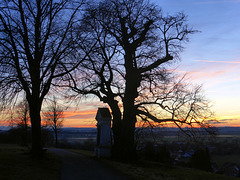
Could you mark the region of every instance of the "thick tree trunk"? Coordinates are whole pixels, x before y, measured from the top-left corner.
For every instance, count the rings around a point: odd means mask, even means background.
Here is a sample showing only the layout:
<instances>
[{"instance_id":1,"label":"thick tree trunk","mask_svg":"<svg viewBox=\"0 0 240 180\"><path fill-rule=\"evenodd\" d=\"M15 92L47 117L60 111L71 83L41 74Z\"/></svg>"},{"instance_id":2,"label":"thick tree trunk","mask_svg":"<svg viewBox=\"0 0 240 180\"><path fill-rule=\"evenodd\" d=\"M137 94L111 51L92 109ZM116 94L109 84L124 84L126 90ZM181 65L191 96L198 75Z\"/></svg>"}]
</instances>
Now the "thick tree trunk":
<instances>
[{"instance_id":1,"label":"thick tree trunk","mask_svg":"<svg viewBox=\"0 0 240 180\"><path fill-rule=\"evenodd\" d=\"M114 144L112 148L112 157L119 160L128 161L134 161L136 160L136 156L135 137L135 130L136 116L134 112L129 109L124 111L124 116L123 118L117 126L115 123L115 129L113 129L114 139ZM113 122L113 128L114 126L114 120Z\"/></svg>"},{"instance_id":2,"label":"thick tree trunk","mask_svg":"<svg viewBox=\"0 0 240 180\"><path fill-rule=\"evenodd\" d=\"M41 107L41 103L30 103L30 115L31 123L32 141L32 147L31 151L33 156L36 157L40 157L42 154L42 148L41 131L41 118L40 113Z\"/></svg>"},{"instance_id":3,"label":"thick tree trunk","mask_svg":"<svg viewBox=\"0 0 240 180\"><path fill-rule=\"evenodd\" d=\"M133 96L128 97L127 95L126 98L124 101L124 109L122 125L121 130L121 158L127 160L132 161L136 160L136 156L135 137L135 130L136 116L134 104L135 98L133 98Z\"/></svg>"},{"instance_id":4,"label":"thick tree trunk","mask_svg":"<svg viewBox=\"0 0 240 180\"><path fill-rule=\"evenodd\" d=\"M134 141L135 127L136 117L134 111L133 112L134 106L134 98L129 98L129 99L125 101L126 105L126 108L124 108L124 116L122 120L122 115L118 105L118 102L113 99L108 99L108 101L107 102L111 109L113 117L113 122L112 127L113 133L114 143L112 147L112 158L120 160L129 161L135 160L136 158L135 144Z\"/></svg>"},{"instance_id":5,"label":"thick tree trunk","mask_svg":"<svg viewBox=\"0 0 240 180\"><path fill-rule=\"evenodd\" d=\"M135 161L136 159L136 154L135 137L135 122L136 116L135 119L132 115L132 111L130 114L128 113L125 114L128 115L130 115L124 119L122 125L121 142L121 159L129 161Z\"/></svg>"}]
</instances>

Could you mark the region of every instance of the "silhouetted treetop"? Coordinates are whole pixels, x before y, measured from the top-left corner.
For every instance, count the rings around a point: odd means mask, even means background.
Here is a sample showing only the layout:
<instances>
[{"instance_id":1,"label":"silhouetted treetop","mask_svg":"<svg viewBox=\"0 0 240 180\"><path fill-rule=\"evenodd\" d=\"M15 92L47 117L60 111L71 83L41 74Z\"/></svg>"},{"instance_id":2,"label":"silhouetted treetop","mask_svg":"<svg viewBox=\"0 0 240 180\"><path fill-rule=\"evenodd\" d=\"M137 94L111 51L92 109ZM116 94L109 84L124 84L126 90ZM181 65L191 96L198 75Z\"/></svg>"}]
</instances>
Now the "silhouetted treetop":
<instances>
[{"instance_id":1,"label":"silhouetted treetop","mask_svg":"<svg viewBox=\"0 0 240 180\"><path fill-rule=\"evenodd\" d=\"M75 17L81 17L81 8L84 1L64 0L14 0L11 1L3 0L0 3L0 84L1 90L0 95L1 99L8 100L10 103L21 91L25 92L27 101L29 105L30 115L32 128L33 148L32 152L38 155L41 153L41 120L40 113L43 100L49 91L51 87L53 80L63 76L74 70L84 58L84 52L79 56L76 55L76 47L78 44L74 43L77 36L73 36L74 32L74 28L79 21ZM75 56L80 57L76 60Z\"/></svg>"},{"instance_id":2,"label":"silhouetted treetop","mask_svg":"<svg viewBox=\"0 0 240 180\"><path fill-rule=\"evenodd\" d=\"M198 93L196 89L187 92L180 98L181 93L176 93L185 88L179 86L178 90L169 93L174 86L175 82L171 81L169 77L170 72L166 70L166 64L176 59L179 53L183 48L182 44L188 40L188 36L196 32L187 26L187 20L184 13L178 13L172 16L164 14L158 6L145 0L105 0L96 2L89 3L85 11L82 22L79 28L85 32L85 38L89 44L96 43L81 65L76 73L69 77L69 86L76 92L83 95L92 94L97 96L100 100L108 104L111 109L113 117L114 148L113 152L117 157L134 159L135 155L134 139L135 125L138 119L163 122L168 121L180 121L180 116L176 117L175 109L172 108L165 120L161 120L150 111L153 106L160 108L164 107L158 97L167 97L161 101L173 103L176 101L181 102L181 98L194 97L187 94ZM92 47L85 43L81 48L86 52ZM178 95L178 97L171 99L174 95ZM182 121L179 123L188 123L188 121Z\"/></svg>"}]
</instances>

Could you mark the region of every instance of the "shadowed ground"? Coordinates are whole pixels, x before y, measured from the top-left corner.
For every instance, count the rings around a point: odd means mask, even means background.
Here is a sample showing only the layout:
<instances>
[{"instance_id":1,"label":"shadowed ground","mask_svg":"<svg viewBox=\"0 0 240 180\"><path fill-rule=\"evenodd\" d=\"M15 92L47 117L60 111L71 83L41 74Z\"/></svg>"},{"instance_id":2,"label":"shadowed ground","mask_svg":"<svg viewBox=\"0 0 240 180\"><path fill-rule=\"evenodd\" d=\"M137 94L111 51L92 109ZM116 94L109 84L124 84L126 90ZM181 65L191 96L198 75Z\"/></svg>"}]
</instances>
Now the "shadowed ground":
<instances>
[{"instance_id":1,"label":"shadowed ground","mask_svg":"<svg viewBox=\"0 0 240 180\"><path fill-rule=\"evenodd\" d=\"M76 153L67 150L50 148L48 150L54 153L58 156L59 156L62 162L61 179L62 180L127 180L128 178L119 172L96 161L95 160Z\"/></svg>"}]
</instances>

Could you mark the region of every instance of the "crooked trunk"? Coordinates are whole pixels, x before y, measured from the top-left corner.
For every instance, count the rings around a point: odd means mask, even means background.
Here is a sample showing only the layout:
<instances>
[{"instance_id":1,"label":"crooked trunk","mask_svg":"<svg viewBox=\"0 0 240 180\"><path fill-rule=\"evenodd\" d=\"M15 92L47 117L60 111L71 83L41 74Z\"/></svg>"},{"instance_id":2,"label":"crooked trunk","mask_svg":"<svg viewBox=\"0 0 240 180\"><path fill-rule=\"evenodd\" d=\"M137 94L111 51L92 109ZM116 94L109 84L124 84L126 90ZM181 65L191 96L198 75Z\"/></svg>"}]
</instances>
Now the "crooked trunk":
<instances>
[{"instance_id":1,"label":"crooked trunk","mask_svg":"<svg viewBox=\"0 0 240 180\"><path fill-rule=\"evenodd\" d=\"M124 117L125 117L122 121L119 115L117 118L119 118L119 121L116 121L116 115L114 118L114 112L113 115L113 127L114 143L112 147L112 156L115 160L116 159L127 161L132 161L136 160L136 156L135 137L135 126L136 118L135 114L131 111L126 112L125 110Z\"/></svg>"},{"instance_id":2,"label":"crooked trunk","mask_svg":"<svg viewBox=\"0 0 240 180\"><path fill-rule=\"evenodd\" d=\"M121 112L118 105L118 102L113 99L113 100L108 102L109 105L111 109L113 118L112 128L113 134L113 141L112 150L111 154L113 158L117 158L119 153L119 151L121 144L121 115L122 117Z\"/></svg>"},{"instance_id":3,"label":"crooked trunk","mask_svg":"<svg viewBox=\"0 0 240 180\"><path fill-rule=\"evenodd\" d=\"M134 102L135 98L128 98L124 103L124 116L122 120L122 115L117 101L113 99L108 99L108 101L107 102L111 109L113 117L113 121L112 128L113 133L114 143L112 147L112 158L127 161L131 161L136 159L136 153L134 139L135 131L135 127L136 117L134 109Z\"/></svg>"}]
</instances>

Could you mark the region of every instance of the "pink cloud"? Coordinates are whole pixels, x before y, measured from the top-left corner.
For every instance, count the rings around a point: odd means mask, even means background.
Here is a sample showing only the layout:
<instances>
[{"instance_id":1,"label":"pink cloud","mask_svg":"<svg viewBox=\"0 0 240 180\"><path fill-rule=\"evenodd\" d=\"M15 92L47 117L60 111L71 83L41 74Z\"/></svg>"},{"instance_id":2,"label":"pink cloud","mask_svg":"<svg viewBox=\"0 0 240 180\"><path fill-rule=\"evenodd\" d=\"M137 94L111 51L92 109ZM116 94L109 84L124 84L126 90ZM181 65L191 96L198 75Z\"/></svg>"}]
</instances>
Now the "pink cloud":
<instances>
[{"instance_id":1,"label":"pink cloud","mask_svg":"<svg viewBox=\"0 0 240 180\"><path fill-rule=\"evenodd\" d=\"M216 63L221 63L234 64L240 64L240 61L221 61L207 60L195 60L193 61L203 62Z\"/></svg>"},{"instance_id":2,"label":"pink cloud","mask_svg":"<svg viewBox=\"0 0 240 180\"><path fill-rule=\"evenodd\" d=\"M188 74L192 77L191 78L195 79L210 78L216 77L224 74L228 72L229 71L225 71L221 70L223 71L208 72L202 71L191 71L186 74Z\"/></svg>"},{"instance_id":3,"label":"pink cloud","mask_svg":"<svg viewBox=\"0 0 240 180\"><path fill-rule=\"evenodd\" d=\"M239 69L240 65L240 61L239 60L233 61L226 61L206 60L193 60L191 66L189 66L186 64L184 64L174 71L181 74L187 74L188 77L193 80L199 81L209 82L211 78L213 81L214 79L214 82L220 81L222 82L232 80L236 81L236 74L240 73Z\"/></svg>"},{"instance_id":4,"label":"pink cloud","mask_svg":"<svg viewBox=\"0 0 240 180\"><path fill-rule=\"evenodd\" d=\"M212 71L214 72L212 72L206 69L206 68L202 71L198 70L200 71L195 70L197 71L191 71L175 70L168 70L174 72L181 74L186 74L189 79L190 76L190 79L195 80L200 79L213 78L224 74L230 72L226 70Z\"/></svg>"}]
</instances>

